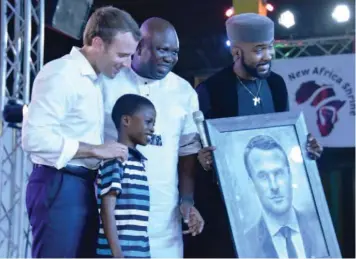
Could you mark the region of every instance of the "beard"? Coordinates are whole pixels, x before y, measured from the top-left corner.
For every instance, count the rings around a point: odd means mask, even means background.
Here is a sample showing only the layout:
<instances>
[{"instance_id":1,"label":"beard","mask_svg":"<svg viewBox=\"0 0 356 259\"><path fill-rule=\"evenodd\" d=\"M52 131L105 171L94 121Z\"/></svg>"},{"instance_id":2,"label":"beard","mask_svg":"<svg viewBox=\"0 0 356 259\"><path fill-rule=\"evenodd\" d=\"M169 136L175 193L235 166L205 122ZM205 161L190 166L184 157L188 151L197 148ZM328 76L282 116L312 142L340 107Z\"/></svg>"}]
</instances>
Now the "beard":
<instances>
[{"instance_id":1,"label":"beard","mask_svg":"<svg viewBox=\"0 0 356 259\"><path fill-rule=\"evenodd\" d=\"M271 61L260 63L255 66L255 67L247 65L245 62L244 54L242 53L241 61L244 68L247 73L252 77L258 78L259 79L263 79L267 78L270 74L271 70ZM259 72L258 69L261 65L262 66L266 65L267 63L269 66L269 68L267 72L263 73Z\"/></svg>"}]
</instances>

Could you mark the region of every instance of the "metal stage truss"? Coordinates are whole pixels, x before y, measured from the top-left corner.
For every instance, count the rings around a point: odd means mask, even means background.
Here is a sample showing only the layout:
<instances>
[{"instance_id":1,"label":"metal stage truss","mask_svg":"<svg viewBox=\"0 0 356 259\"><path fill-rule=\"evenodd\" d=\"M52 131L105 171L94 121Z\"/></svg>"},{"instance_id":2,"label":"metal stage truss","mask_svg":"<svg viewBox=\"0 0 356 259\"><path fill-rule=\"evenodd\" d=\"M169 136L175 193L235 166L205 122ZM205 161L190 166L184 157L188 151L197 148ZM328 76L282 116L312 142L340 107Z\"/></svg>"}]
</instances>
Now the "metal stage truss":
<instances>
[{"instance_id":1,"label":"metal stage truss","mask_svg":"<svg viewBox=\"0 0 356 259\"><path fill-rule=\"evenodd\" d=\"M0 129L1 136L0 141L0 251L0 257L4 258L19 257L23 258L31 256L30 252L31 242L30 228L27 219L25 207L25 196L26 184L30 168L29 160L21 148L21 127L14 128L5 122L2 115L5 104L10 98L22 104L28 104L30 99L30 85L34 77L38 72L43 64L44 30L44 0L1 0L0 13L1 20L0 79L0 105L1 111L0 120L1 124Z\"/></svg>"},{"instance_id":2,"label":"metal stage truss","mask_svg":"<svg viewBox=\"0 0 356 259\"><path fill-rule=\"evenodd\" d=\"M275 50L276 54L275 58L278 59L294 58L298 57L315 56L332 55L352 53L354 51L355 35L349 35L347 36L321 38L298 40L280 40L275 42Z\"/></svg>"}]
</instances>

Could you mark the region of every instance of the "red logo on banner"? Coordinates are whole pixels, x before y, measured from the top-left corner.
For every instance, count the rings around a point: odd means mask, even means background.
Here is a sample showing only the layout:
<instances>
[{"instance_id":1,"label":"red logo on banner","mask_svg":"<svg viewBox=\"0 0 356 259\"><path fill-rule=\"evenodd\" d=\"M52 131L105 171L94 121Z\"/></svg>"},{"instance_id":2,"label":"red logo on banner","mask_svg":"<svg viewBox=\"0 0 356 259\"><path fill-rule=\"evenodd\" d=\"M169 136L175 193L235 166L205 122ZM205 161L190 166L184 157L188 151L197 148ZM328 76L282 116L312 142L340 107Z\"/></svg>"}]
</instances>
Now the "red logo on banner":
<instances>
[{"instance_id":1,"label":"red logo on banner","mask_svg":"<svg viewBox=\"0 0 356 259\"><path fill-rule=\"evenodd\" d=\"M338 112L344 105L346 101L336 100L332 97L336 96L335 92L331 85L319 85L314 81L308 81L301 84L299 88L296 92L296 101L299 105L307 101L314 95L313 99L311 101L310 105L316 108L317 118L317 125L322 136L328 136L332 131L334 127L338 120ZM333 100L326 101L331 98Z\"/></svg>"}]
</instances>

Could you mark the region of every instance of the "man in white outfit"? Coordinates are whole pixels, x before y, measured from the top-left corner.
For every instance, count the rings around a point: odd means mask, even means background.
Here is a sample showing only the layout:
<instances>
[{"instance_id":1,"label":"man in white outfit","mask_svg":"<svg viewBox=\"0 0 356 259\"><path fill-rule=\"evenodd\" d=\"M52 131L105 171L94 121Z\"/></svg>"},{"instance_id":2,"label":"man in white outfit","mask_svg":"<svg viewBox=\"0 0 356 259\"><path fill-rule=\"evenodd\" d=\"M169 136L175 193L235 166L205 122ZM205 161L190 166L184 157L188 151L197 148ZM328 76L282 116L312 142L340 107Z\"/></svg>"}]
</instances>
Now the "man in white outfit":
<instances>
[{"instance_id":1,"label":"man in white outfit","mask_svg":"<svg viewBox=\"0 0 356 259\"><path fill-rule=\"evenodd\" d=\"M150 145L139 148L147 159L146 169L150 186L151 202L151 208L149 222L149 237L152 257L183 257L182 227L181 223L182 215L185 222L189 222L189 215L195 214L195 222L190 221L190 228L186 232L195 235L202 231L204 222L199 213L193 206L194 178L194 172L197 160L197 153L201 147L196 127L191 114L199 109L197 94L189 83L171 71L178 60L179 43L176 31L170 23L160 18L150 18L144 22L141 28L142 38L132 60L132 69L125 68L113 79L103 78L103 93L106 118L105 123L105 131L107 139L115 138L117 133L111 118L112 107L120 96L130 93L141 95L152 101L156 108L157 114L155 133Z\"/></svg>"},{"instance_id":2,"label":"man in white outfit","mask_svg":"<svg viewBox=\"0 0 356 259\"><path fill-rule=\"evenodd\" d=\"M31 102L29 106L28 113L24 118L22 133L22 143L24 151L28 152L34 167L27 186L26 197L26 204L33 235L32 252L32 258L61 258L65 257L74 258L95 258L98 229L98 213L95 195L94 182L100 161L106 159L118 158L122 160L127 159L128 153L127 147L116 142L103 143L103 128L104 124L103 103L99 78L98 74L102 73L109 77L113 77L124 67L130 66L132 53L134 53L141 38L139 27L133 18L128 13L113 7L102 7L95 11L91 16L86 26L82 48L73 47L70 53L45 65L38 74L34 82Z\"/></svg>"}]
</instances>

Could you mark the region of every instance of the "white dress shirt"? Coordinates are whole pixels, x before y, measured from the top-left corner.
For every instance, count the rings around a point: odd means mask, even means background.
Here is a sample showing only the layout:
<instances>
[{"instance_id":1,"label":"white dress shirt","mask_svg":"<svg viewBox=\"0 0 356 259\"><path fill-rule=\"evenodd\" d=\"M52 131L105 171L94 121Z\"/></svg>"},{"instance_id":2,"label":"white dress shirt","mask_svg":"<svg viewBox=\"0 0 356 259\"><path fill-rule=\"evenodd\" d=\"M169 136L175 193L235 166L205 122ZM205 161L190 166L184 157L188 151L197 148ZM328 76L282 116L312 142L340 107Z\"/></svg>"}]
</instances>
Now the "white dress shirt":
<instances>
[{"instance_id":1,"label":"white dress shirt","mask_svg":"<svg viewBox=\"0 0 356 259\"><path fill-rule=\"evenodd\" d=\"M79 142L91 144L103 144L103 127L104 121L102 95L97 75L88 61L77 48L73 48L70 53L45 65L38 74L35 79L32 92L32 98L28 108L28 113L24 117L22 132L22 144L24 151L29 152L32 162L34 163L56 167L58 169L65 167L68 164L86 167L92 169L97 168L99 160L91 158L85 159L73 159L79 147Z\"/></svg>"},{"instance_id":2,"label":"white dress shirt","mask_svg":"<svg viewBox=\"0 0 356 259\"><path fill-rule=\"evenodd\" d=\"M146 97L154 103L157 113L155 134L162 136L162 146L156 146L150 145L138 148L147 159L146 168L150 189L150 207L149 226L148 230L152 257L183 257L182 237L180 219L181 221L178 205L179 200L177 163L179 155L187 155L197 153L200 148L199 142L188 144L192 136L197 134L197 129L192 116L193 112L199 109L197 94L188 82L171 72L161 80L151 80L140 77L132 69L125 68L112 80L107 78L103 79L103 88L105 116L105 139L117 139L117 133L111 118L112 109L117 99L122 95L131 93Z\"/></svg>"},{"instance_id":3,"label":"white dress shirt","mask_svg":"<svg viewBox=\"0 0 356 259\"><path fill-rule=\"evenodd\" d=\"M301 234L297 217L294 209L292 209L290 215L288 223L282 226L277 220L272 217L267 216L267 214L263 213L266 225L271 235L274 246L279 258L288 258L288 254L287 249L285 237L279 232L280 228L284 226L288 226L291 230L291 239L294 246L296 250L298 258L306 258L304 249L303 240Z\"/></svg>"}]
</instances>

